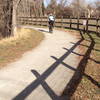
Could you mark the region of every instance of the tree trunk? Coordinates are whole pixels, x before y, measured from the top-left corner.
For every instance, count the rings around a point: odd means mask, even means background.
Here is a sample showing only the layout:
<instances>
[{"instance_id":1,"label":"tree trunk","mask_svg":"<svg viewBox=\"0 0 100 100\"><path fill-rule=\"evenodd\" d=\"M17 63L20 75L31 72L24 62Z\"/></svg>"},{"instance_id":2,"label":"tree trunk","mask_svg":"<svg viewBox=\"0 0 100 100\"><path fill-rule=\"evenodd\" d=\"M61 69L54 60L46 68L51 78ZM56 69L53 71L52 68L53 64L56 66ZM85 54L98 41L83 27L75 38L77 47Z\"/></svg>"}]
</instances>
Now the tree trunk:
<instances>
[{"instance_id":1,"label":"tree trunk","mask_svg":"<svg viewBox=\"0 0 100 100\"><path fill-rule=\"evenodd\" d=\"M13 21L12 28L12 35L16 35L17 28L16 15L16 6L14 6L14 1L13 3L13 14L12 23Z\"/></svg>"},{"instance_id":2,"label":"tree trunk","mask_svg":"<svg viewBox=\"0 0 100 100\"><path fill-rule=\"evenodd\" d=\"M17 10L18 6L21 1L22 0L15 1L17 0L13 0L13 6L12 19L12 35L16 35L17 33Z\"/></svg>"},{"instance_id":3,"label":"tree trunk","mask_svg":"<svg viewBox=\"0 0 100 100\"><path fill-rule=\"evenodd\" d=\"M3 37L9 37L11 35L12 23L12 8L13 4L12 6L12 0L7 1L9 0L4 1L6 0L1 0L2 3L0 4L1 6L0 5L1 11L0 10L1 14L0 17L1 15L0 24L1 22L0 28L2 33L1 33Z\"/></svg>"}]
</instances>

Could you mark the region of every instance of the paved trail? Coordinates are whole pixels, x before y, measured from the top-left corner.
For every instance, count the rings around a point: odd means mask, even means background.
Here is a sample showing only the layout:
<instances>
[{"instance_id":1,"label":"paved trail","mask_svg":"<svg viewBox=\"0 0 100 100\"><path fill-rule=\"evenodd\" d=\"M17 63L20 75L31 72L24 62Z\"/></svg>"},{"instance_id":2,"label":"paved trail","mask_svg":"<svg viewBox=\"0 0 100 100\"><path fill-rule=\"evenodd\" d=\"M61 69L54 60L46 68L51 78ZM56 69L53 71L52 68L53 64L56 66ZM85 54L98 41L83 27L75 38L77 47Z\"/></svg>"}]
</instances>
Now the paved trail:
<instances>
[{"instance_id":1,"label":"paved trail","mask_svg":"<svg viewBox=\"0 0 100 100\"><path fill-rule=\"evenodd\" d=\"M37 47L31 51L30 51L26 53L17 61L8 65L8 66L0 70L0 100L61 100L59 96L61 96L62 92L74 73L73 69L74 67L75 69L79 62L78 61L78 56L64 49L65 48L69 49L73 47L75 45L71 43L74 42L75 44L78 40L77 38L69 33L61 31L55 30L54 31L52 34L48 33L48 29L40 28L34 28L37 30L41 31L45 34L45 38L38 47ZM72 66L72 68L68 66L67 65L68 65ZM78 48L74 50L78 51ZM62 62L66 64L66 65L63 64L62 63Z\"/></svg>"}]
</instances>

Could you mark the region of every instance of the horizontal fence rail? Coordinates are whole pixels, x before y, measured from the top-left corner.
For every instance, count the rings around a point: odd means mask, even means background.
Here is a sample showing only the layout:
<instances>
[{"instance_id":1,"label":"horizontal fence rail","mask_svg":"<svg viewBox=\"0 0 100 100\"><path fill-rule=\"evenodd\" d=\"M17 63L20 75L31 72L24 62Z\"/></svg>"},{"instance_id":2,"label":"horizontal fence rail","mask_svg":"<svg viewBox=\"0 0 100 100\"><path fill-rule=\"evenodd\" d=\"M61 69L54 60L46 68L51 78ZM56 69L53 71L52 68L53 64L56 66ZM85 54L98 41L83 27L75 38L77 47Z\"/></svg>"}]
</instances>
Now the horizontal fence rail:
<instances>
[{"instance_id":1,"label":"horizontal fence rail","mask_svg":"<svg viewBox=\"0 0 100 100\"><path fill-rule=\"evenodd\" d=\"M56 18L55 23L55 27L70 28L71 29L80 30L84 30L84 26L86 30L90 32L92 32L99 33L100 35L100 19L92 18L87 18L89 19L85 18L65 18L61 17L63 18ZM31 25L35 25L48 26L48 21L47 17L18 17L17 20L18 24L24 24L25 25L26 24ZM83 25L85 19L86 23L86 25Z\"/></svg>"}]
</instances>

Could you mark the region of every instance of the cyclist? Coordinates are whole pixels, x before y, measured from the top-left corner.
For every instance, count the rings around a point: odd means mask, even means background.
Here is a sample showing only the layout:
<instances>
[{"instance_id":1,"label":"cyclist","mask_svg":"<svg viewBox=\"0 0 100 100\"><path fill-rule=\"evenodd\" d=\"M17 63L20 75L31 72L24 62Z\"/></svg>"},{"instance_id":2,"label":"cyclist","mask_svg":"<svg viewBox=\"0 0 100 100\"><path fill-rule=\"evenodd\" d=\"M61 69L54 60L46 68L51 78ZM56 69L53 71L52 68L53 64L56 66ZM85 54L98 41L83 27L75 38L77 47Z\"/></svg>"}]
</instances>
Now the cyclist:
<instances>
[{"instance_id":1,"label":"cyclist","mask_svg":"<svg viewBox=\"0 0 100 100\"><path fill-rule=\"evenodd\" d=\"M53 31L53 30L55 19L54 15L51 13L50 13L48 17L49 28L49 32L52 33Z\"/></svg>"}]
</instances>

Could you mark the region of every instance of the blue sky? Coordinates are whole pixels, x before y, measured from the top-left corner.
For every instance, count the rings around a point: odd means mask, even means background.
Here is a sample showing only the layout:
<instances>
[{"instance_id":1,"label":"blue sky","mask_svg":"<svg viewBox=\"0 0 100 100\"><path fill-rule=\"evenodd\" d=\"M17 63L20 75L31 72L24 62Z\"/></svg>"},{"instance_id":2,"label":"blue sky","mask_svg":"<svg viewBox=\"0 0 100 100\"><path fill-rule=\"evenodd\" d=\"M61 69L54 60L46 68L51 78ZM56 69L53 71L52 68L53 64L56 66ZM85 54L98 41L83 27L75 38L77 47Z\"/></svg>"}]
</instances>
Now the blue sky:
<instances>
[{"instance_id":1,"label":"blue sky","mask_svg":"<svg viewBox=\"0 0 100 100\"><path fill-rule=\"evenodd\" d=\"M47 6L50 1L51 0L44 0L44 4ZM59 2L61 0L56 0ZM72 0L68 0L70 1Z\"/></svg>"},{"instance_id":2,"label":"blue sky","mask_svg":"<svg viewBox=\"0 0 100 100\"><path fill-rule=\"evenodd\" d=\"M47 6L50 1L51 0L44 0L44 4ZM96 1L98 0L86 0L87 3L91 3ZM72 0L68 0L70 1ZM58 0L58 1L59 1L60 0ZM100 1L100 0L99 0L99 1Z\"/></svg>"}]
</instances>

